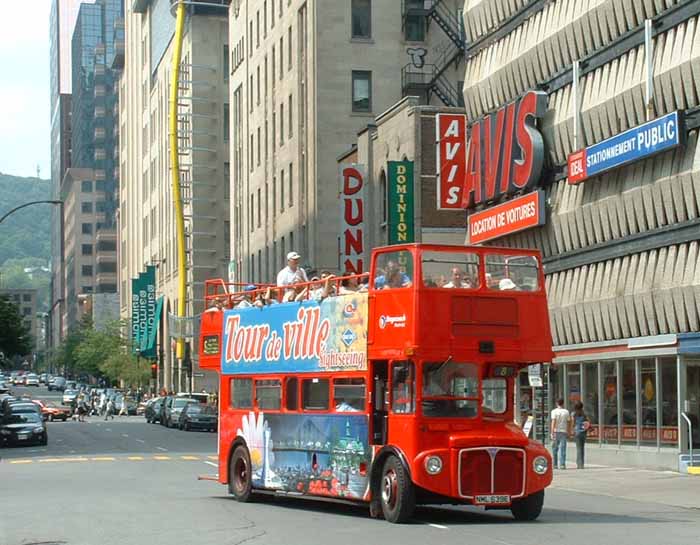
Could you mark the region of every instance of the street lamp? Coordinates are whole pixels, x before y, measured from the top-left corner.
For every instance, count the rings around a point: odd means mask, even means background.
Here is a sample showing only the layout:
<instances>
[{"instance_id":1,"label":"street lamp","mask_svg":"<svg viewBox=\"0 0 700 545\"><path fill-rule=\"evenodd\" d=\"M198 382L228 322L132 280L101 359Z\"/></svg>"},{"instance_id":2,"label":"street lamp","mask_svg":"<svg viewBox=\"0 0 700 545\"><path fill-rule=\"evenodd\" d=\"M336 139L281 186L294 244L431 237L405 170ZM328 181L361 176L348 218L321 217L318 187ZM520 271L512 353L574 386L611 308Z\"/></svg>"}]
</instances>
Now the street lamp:
<instances>
[{"instance_id":1,"label":"street lamp","mask_svg":"<svg viewBox=\"0 0 700 545\"><path fill-rule=\"evenodd\" d=\"M22 204L10 210L0 218L0 224L11 215L24 208L37 204L51 204L59 206L61 219L60 224L60 250L61 254L60 263L60 267L59 298L53 304L49 312L50 316L56 304L59 304L58 339L60 342L63 324L64 304L65 263L64 232L65 219L64 208L64 202L61 200L38 200ZM53 298L53 287L51 295ZM52 335L52 341L54 340Z\"/></svg>"}]
</instances>

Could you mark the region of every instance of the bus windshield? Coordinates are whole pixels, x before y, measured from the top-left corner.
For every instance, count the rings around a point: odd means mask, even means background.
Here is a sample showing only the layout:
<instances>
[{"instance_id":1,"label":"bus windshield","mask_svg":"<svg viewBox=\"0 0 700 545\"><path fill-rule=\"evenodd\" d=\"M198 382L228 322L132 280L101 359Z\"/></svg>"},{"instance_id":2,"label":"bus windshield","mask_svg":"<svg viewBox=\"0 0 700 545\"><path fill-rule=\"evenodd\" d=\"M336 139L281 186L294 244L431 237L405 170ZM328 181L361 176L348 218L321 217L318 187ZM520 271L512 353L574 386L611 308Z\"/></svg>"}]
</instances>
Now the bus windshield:
<instances>
[{"instance_id":1,"label":"bus windshield","mask_svg":"<svg viewBox=\"0 0 700 545\"><path fill-rule=\"evenodd\" d=\"M422 391L422 408L424 416L435 417L451 417L474 418L478 415L479 392L479 367L475 364L446 361L448 362L427 362L423 364L422 375L423 380Z\"/></svg>"}]
</instances>

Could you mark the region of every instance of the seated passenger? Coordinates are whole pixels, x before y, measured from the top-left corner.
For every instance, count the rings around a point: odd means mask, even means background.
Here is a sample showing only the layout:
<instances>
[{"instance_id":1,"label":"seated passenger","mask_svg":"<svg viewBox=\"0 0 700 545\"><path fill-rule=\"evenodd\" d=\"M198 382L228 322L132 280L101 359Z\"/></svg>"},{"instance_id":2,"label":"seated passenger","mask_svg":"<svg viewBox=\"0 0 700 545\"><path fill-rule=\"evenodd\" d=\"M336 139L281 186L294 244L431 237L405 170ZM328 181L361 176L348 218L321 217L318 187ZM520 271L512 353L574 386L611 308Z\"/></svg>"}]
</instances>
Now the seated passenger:
<instances>
[{"instance_id":1,"label":"seated passenger","mask_svg":"<svg viewBox=\"0 0 700 545\"><path fill-rule=\"evenodd\" d=\"M515 283L509 278L504 278L499 281L498 288L500 290L513 290L517 289L517 287Z\"/></svg>"},{"instance_id":2,"label":"seated passenger","mask_svg":"<svg viewBox=\"0 0 700 545\"><path fill-rule=\"evenodd\" d=\"M442 286L444 288L471 288L472 286L470 282L466 279L463 271L458 267L454 267L451 271L451 280L447 283Z\"/></svg>"},{"instance_id":3,"label":"seated passenger","mask_svg":"<svg viewBox=\"0 0 700 545\"><path fill-rule=\"evenodd\" d=\"M257 286L253 284L248 284L250 285L245 286L244 291L245 292L243 298L235 307L240 309L245 308L250 308L257 305L257 300L254 304L251 295L257 288Z\"/></svg>"},{"instance_id":4,"label":"seated passenger","mask_svg":"<svg viewBox=\"0 0 700 545\"><path fill-rule=\"evenodd\" d=\"M344 401L336 401L336 405L335 410L338 412L359 412L362 410L354 407L354 406L347 402L343 400Z\"/></svg>"},{"instance_id":5,"label":"seated passenger","mask_svg":"<svg viewBox=\"0 0 700 545\"><path fill-rule=\"evenodd\" d=\"M375 280L375 289L386 289L406 287L411 286L411 281L409 277L406 273L401 271L397 263L389 261L384 275L378 276Z\"/></svg>"},{"instance_id":6,"label":"seated passenger","mask_svg":"<svg viewBox=\"0 0 700 545\"><path fill-rule=\"evenodd\" d=\"M321 283L312 285L310 298L317 301L321 301L329 296L335 295L335 287L331 281L336 277L328 271L322 271L320 279ZM319 281L319 277L314 277L311 281Z\"/></svg>"},{"instance_id":7,"label":"seated passenger","mask_svg":"<svg viewBox=\"0 0 700 545\"><path fill-rule=\"evenodd\" d=\"M276 289L271 287L268 287L264 294L261 294L260 299L262 301L263 305L267 306L279 304L278 297L278 293Z\"/></svg>"}]
</instances>

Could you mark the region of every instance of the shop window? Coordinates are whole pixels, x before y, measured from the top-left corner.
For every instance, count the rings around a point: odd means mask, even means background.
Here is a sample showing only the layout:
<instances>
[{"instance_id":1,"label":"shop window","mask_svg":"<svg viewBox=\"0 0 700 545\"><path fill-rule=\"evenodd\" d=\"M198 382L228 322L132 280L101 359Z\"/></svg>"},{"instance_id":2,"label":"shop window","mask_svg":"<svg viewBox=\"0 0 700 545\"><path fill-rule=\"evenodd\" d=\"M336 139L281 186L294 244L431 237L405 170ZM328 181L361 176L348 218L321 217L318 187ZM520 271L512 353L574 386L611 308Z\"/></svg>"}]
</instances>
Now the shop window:
<instances>
[{"instance_id":1,"label":"shop window","mask_svg":"<svg viewBox=\"0 0 700 545\"><path fill-rule=\"evenodd\" d=\"M617 444L618 438L618 422L617 399L618 392L617 383L617 362L604 362L602 365L603 389L603 442L613 444Z\"/></svg>"},{"instance_id":2,"label":"shop window","mask_svg":"<svg viewBox=\"0 0 700 545\"><path fill-rule=\"evenodd\" d=\"M637 443L637 424L636 401L636 390L637 390L635 360L628 360L621 362L622 386L622 412L621 414L622 434L621 438L623 443Z\"/></svg>"},{"instance_id":3,"label":"shop window","mask_svg":"<svg viewBox=\"0 0 700 545\"><path fill-rule=\"evenodd\" d=\"M315 378L302 381L302 402L304 410L328 410L329 404L329 379L324 379Z\"/></svg>"},{"instance_id":4,"label":"shop window","mask_svg":"<svg viewBox=\"0 0 700 545\"><path fill-rule=\"evenodd\" d=\"M279 380L274 379L272 380L256 380L255 384L256 402L258 409L279 410L281 406L281 384Z\"/></svg>"},{"instance_id":5,"label":"shop window","mask_svg":"<svg viewBox=\"0 0 700 545\"><path fill-rule=\"evenodd\" d=\"M599 422L599 405L598 370L598 362L583 364L584 381L584 397L583 401L584 405L584 413L588 416L591 426L587 435L587 440L593 442L599 442L600 431L598 427Z\"/></svg>"},{"instance_id":6,"label":"shop window","mask_svg":"<svg viewBox=\"0 0 700 545\"><path fill-rule=\"evenodd\" d=\"M566 368L568 384L567 398L567 406L570 411L573 411L575 404L581 400L581 387L580 364L568 364Z\"/></svg>"},{"instance_id":7,"label":"shop window","mask_svg":"<svg viewBox=\"0 0 700 545\"><path fill-rule=\"evenodd\" d=\"M676 359L672 357L659 359L659 364L661 376L661 402L662 410L661 433L661 446L666 445L670 446L678 444L678 403L677 380L677 372Z\"/></svg>"},{"instance_id":8,"label":"shop window","mask_svg":"<svg viewBox=\"0 0 700 545\"><path fill-rule=\"evenodd\" d=\"M392 412L399 414L413 414L415 411L415 372L413 362L406 361L404 362L394 362L392 368L392 383L391 390Z\"/></svg>"},{"instance_id":9,"label":"shop window","mask_svg":"<svg viewBox=\"0 0 700 545\"><path fill-rule=\"evenodd\" d=\"M640 443L646 445L656 446L657 442L657 425L658 421L657 412L657 402L658 394L657 389L656 364L654 358L640 359L640 378L641 422L640 421L641 428Z\"/></svg>"},{"instance_id":10,"label":"shop window","mask_svg":"<svg viewBox=\"0 0 700 545\"><path fill-rule=\"evenodd\" d=\"M365 381L361 378L342 378L334 380L334 402L335 410L339 412L360 412L365 410Z\"/></svg>"},{"instance_id":11,"label":"shop window","mask_svg":"<svg viewBox=\"0 0 700 545\"><path fill-rule=\"evenodd\" d=\"M234 378L231 382L231 407L237 409L249 409L253 408L253 383L252 379L246 378Z\"/></svg>"}]
</instances>

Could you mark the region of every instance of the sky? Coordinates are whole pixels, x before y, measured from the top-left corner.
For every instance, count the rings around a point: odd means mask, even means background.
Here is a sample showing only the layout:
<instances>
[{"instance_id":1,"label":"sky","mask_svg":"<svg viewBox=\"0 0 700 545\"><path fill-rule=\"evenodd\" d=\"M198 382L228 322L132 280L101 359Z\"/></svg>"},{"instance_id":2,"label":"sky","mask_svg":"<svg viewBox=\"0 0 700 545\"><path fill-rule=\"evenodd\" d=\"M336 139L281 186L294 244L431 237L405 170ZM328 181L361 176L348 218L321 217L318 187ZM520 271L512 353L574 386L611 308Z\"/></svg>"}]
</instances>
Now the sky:
<instances>
[{"instance_id":1,"label":"sky","mask_svg":"<svg viewBox=\"0 0 700 545\"><path fill-rule=\"evenodd\" d=\"M50 131L49 34L50 0L27 0L17 1L1 0L4 9L0 22L0 172L18 176L36 176L38 165L42 178L50 178Z\"/></svg>"}]
</instances>

